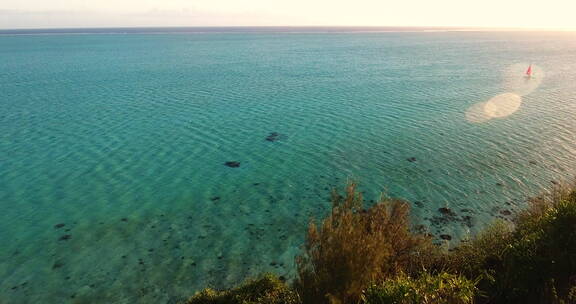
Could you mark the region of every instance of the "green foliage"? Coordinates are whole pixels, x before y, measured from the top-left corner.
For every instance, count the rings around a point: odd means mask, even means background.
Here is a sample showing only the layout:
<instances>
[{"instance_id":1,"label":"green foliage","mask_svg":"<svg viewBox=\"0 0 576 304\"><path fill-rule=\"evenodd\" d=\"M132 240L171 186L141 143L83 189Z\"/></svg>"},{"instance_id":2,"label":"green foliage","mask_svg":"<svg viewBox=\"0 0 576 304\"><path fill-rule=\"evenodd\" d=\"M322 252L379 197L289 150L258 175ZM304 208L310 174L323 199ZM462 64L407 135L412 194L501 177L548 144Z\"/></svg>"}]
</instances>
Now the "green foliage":
<instances>
[{"instance_id":1,"label":"green foliage","mask_svg":"<svg viewBox=\"0 0 576 304\"><path fill-rule=\"evenodd\" d=\"M476 282L471 281L464 276L449 274L444 272L437 275L432 275L424 271L418 278L413 278L403 275L401 275L394 279L387 280L383 284L370 286L364 293L362 297L363 303L368 304L466 304L474 302L474 297L477 290L475 286Z\"/></svg>"},{"instance_id":2,"label":"green foliage","mask_svg":"<svg viewBox=\"0 0 576 304\"><path fill-rule=\"evenodd\" d=\"M238 287L233 289L222 291L218 291L208 288L197 293L185 303L188 304L299 304L300 300L297 294L276 277L272 275L268 274L258 279L249 281Z\"/></svg>"},{"instance_id":3,"label":"green foliage","mask_svg":"<svg viewBox=\"0 0 576 304\"><path fill-rule=\"evenodd\" d=\"M555 298L564 298L568 295L570 281L576 274L576 192L563 189L559 189L551 196L542 198L533 202L531 207L516 219L517 226L503 261L502 276L497 277L502 287L511 290L503 297L508 301L523 301L527 303L534 299L550 303Z\"/></svg>"},{"instance_id":4,"label":"green foliage","mask_svg":"<svg viewBox=\"0 0 576 304\"><path fill-rule=\"evenodd\" d=\"M502 221L497 221L486 228L474 238L455 247L453 251L445 255L440 266L434 268L453 273L459 273L464 275L469 278L479 279L478 286L481 290L490 291L488 297L498 293L495 278L497 271L501 271L504 256L509 248L512 237L513 230L513 226L509 223Z\"/></svg>"},{"instance_id":5,"label":"green foliage","mask_svg":"<svg viewBox=\"0 0 576 304\"><path fill-rule=\"evenodd\" d=\"M334 192L332 198L333 204L331 214L318 226L312 221L309 227L304 255L297 257L298 277L295 283L296 288L305 303L356 303L360 298L363 289L372 282L381 282L401 272L408 272L418 267L419 257L433 247L430 239L410 232L408 204L402 201L383 198L369 209L363 209L362 195L356 191L356 185L352 183L347 186L345 196L341 196Z\"/></svg>"},{"instance_id":6,"label":"green foliage","mask_svg":"<svg viewBox=\"0 0 576 304\"><path fill-rule=\"evenodd\" d=\"M570 289L576 278L576 191L565 188L558 188L552 194L534 199L528 209L517 216L514 222L515 230L502 223L498 223L487 229L470 243L459 246L455 252L447 256L447 271L461 273L469 277L484 277L478 287L486 293L488 303L574 303L570 298Z\"/></svg>"}]
</instances>

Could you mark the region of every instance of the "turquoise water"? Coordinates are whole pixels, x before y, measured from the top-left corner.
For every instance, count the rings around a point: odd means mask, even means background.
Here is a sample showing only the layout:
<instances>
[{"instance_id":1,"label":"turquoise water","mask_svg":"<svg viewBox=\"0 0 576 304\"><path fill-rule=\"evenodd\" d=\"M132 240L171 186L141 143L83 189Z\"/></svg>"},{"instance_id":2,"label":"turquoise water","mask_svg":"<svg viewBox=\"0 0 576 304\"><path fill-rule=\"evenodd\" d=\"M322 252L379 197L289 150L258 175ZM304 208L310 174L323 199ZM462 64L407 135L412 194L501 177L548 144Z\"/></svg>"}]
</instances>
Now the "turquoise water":
<instances>
[{"instance_id":1,"label":"turquoise water","mask_svg":"<svg viewBox=\"0 0 576 304\"><path fill-rule=\"evenodd\" d=\"M322 216L329 209L329 189L343 186L348 178L359 181L369 203L382 193L412 201L414 223L427 225L434 235L449 234L457 239L474 232L497 217L507 218L525 206L526 198L576 174L576 35L568 33L447 32L351 33L221 33L4 35L0 37L0 283L0 303L135 303L173 303L204 286L225 287L266 270L291 278L294 274L293 258L300 248L309 216ZM505 117L479 121L468 116L474 106L507 91L521 95L522 103ZM529 93L508 77L520 77L530 62L538 68ZM447 219L437 209L448 206L458 215ZM241 162L237 169L223 165L226 161Z\"/></svg>"}]
</instances>

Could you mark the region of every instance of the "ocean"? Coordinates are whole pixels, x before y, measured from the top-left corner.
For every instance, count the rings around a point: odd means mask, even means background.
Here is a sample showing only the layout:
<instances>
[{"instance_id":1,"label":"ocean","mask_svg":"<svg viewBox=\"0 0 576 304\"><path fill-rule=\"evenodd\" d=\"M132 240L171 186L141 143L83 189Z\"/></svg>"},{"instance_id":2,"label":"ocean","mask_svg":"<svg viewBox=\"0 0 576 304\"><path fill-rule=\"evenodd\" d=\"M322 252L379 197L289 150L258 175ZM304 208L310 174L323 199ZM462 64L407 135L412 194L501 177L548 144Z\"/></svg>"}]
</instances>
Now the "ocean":
<instances>
[{"instance_id":1,"label":"ocean","mask_svg":"<svg viewBox=\"0 0 576 304\"><path fill-rule=\"evenodd\" d=\"M204 287L225 288L263 272L272 272L290 279L294 277L294 256L300 252L309 220L327 215L331 189L341 189L350 181L358 181L368 207L382 195L410 201L414 225L425 225L430 233L451 235L453 244L467 238L498 218L506 220L525 207L527 199L550 189L557 183L570 180L576 172L576 34L570 32L462 31L438 28L171 28L161 29L0 30L0 295L0 303L175 303ZM438 208L449 208L455 215L446 216ZM532 64L533 76L525 77L525 70Z\"/></svg>"}]
</instances>

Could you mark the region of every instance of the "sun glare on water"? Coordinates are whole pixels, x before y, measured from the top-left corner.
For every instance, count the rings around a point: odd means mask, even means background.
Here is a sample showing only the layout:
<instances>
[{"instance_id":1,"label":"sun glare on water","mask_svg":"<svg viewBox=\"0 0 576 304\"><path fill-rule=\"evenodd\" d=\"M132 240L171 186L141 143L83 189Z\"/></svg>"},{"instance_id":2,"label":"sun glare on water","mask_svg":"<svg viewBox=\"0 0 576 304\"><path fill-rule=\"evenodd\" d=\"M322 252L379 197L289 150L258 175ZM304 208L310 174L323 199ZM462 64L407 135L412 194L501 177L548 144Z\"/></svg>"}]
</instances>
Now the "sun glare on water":
<instances>
[{"instance_id":1,"label":"sun glare on water","mask_svg":"<svg viewBox=\"0 0 576 304\"><path fill-rule=\"evenodd\" d=\"M544 71L538 66L525 63L520 63L509 66L503 73L503 79L502 81L503 87L507 92L493 97L487 101L477 103L468 108L465 114L466 120L472 123L481 123L494 118L502 118L510 116L518 110L522 104L522 97L531 93L539 87L544 77ZM526 75L526 68L531 65L531 75Z\"/></svg>"}]
</instances>

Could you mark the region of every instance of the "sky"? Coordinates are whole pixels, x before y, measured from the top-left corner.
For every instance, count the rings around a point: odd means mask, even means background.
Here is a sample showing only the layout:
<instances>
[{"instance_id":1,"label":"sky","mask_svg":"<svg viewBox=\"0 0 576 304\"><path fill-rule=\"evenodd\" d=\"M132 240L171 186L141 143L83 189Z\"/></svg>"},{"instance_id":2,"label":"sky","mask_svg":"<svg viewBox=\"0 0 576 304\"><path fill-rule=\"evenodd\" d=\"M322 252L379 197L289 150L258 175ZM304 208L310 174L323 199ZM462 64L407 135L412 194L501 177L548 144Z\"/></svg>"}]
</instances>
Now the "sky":
<instances>
[{"instance_id":1,"label":"sky","mask_svg":"<svg viewBox=\"0 0 576 304\"><path fill-rule=\"evenodd\" d=\"M316 0L0 0L0 29L23 28L114 27L161 26L304 26L325 25L362 26L429 26L535 28L576 30L576 0Z\"/></svg>"}]
</instances>

